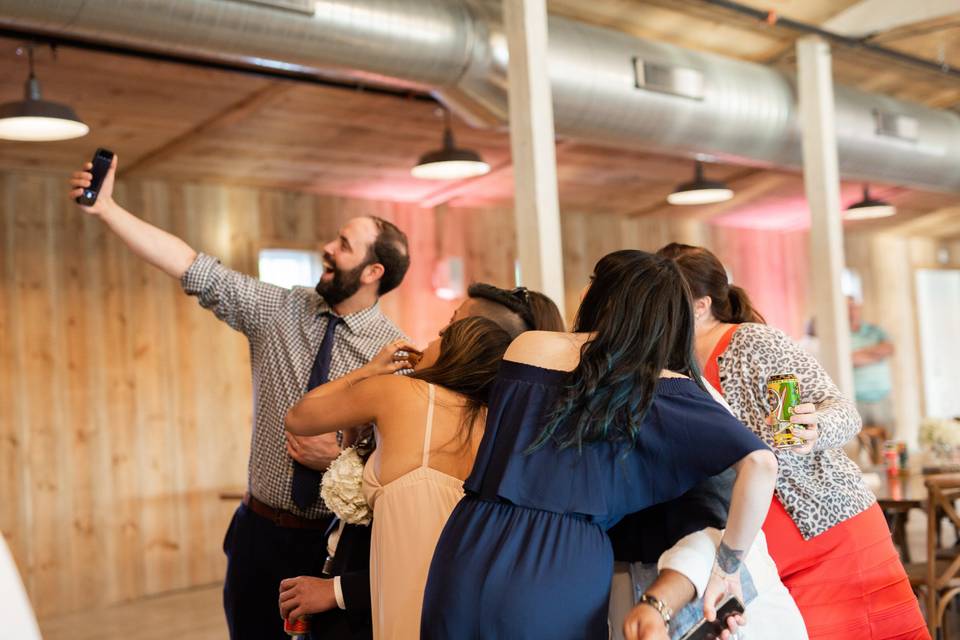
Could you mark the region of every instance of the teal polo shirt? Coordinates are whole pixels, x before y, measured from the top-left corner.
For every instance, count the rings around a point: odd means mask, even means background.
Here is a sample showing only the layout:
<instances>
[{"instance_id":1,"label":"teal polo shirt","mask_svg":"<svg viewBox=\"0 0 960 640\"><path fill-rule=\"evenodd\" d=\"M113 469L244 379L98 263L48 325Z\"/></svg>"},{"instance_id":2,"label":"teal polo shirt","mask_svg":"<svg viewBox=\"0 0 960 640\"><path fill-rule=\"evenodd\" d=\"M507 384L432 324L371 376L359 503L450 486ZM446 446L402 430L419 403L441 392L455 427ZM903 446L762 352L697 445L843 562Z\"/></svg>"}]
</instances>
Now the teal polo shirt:
<instances>
[{"instance_id":1,"label":"teal polo shirt","mask_svg":"<svg viewBox=\"0 0 960 640\"><path fill-rule=\"evenodd\" d=\"M876 402L887 398L890 394L892 387L891 372L888 357L879 362L863 366L854 367L854 382L856 402ZM874 346L883 342L889 341L887 334L878 326L862 322L858 331L851 331L851 347L854 351L862 348Z\"/></svg>"}]
</instances>

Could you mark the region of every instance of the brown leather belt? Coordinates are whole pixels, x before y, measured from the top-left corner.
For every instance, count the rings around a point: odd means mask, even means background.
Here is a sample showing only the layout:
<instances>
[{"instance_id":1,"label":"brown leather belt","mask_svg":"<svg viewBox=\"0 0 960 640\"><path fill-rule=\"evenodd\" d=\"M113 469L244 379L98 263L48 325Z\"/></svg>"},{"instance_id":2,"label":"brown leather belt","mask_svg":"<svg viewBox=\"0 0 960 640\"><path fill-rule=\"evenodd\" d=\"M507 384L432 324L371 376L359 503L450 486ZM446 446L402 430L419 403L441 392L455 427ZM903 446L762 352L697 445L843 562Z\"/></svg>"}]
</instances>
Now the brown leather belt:
<instances>
[{"instance_id":1,"label":"brown leather belt","mask_svg":"<svg viewBox=\"0 0 960 640\"><path fill-rule=\"evenodd\" d=\"M305 518L282 509L278 509L264 503L253 496L247 491L242 498L243 504L256 514L270 520L277 526L286 528L307 529L327 529L332 519L331 515L315 519Z\"/></svg>"}]
</instances>

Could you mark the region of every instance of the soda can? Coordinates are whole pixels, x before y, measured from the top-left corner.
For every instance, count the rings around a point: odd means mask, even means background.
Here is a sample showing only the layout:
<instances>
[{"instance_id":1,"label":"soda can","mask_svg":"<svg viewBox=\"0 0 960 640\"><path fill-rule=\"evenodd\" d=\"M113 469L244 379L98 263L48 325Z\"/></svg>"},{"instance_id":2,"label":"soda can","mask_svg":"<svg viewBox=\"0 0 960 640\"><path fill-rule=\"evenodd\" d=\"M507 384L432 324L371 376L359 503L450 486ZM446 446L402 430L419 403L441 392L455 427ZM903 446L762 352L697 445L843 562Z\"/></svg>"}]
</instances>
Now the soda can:
<instances>
[{"instance_id":1,"label":"soda can","mask_svg":"<svg viewBox=\"0 0 960 640\"><path fill-rule=\"evenodd\" d=\"M771 409L770 417L771 425L774 429L773 442L775 448L784 449L804 444L803 440L795 436L792 431L793 425L790 421L795 407L800 403L799 381L795 374L779 374L770 377L767 382L767 394Z\"/></svg>"},{"instance_id":2,"label":"soda can","mask_svg":"<svg viewBox=\"0 0 960 640\"><path fill-rule=\"evenodd\" d=\"M900 459L898 443L894 441L886 441L884 444L884 454L886 470L889 476L894 476L899 475L901 469L900 464Z\"/></svg>"},{"instance_id":3,"label":"soda can","mask_svg":"<svg viewBox=\"0 0 960 640\"><path fill-rule=\"evenodd\" d=\"M297 620L285 619L284 622L284 631L292 637L304 637L308 635L310 631L310 623L308 617L304 616L296 619Z\"/></svg>"}]
</instances>

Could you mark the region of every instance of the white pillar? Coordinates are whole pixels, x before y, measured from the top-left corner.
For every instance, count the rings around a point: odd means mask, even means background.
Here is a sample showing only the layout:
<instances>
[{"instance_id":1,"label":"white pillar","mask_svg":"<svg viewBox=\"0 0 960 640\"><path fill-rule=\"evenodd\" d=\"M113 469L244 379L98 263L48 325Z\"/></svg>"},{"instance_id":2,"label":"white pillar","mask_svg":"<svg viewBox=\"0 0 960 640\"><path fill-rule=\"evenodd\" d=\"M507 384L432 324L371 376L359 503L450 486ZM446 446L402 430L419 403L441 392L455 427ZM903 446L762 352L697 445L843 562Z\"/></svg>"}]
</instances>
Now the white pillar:
<instances>
[{"instance_id":1,"label":"white pillar","mask_svg":"<svg viewBox=\"0 0 960 640\"><path fill-rule=\"evenodd\" d=\"M515 212L518 254L523 285L546 293L563 311L564 307L564 287L562 245L556 174L555 138L551 91L547 59L547 14L545 0L503 0L504 23L509 45L508 90L511 146L515 187Z\"/></svg>"},{"instance_id":2,"label":"white pillar","mask_svg":"<svg viewBox=\"0 0 960 640\"><path fill-rule=\"evenodd\" d=\"M811 217L810 246L813 309L820 346L820 360L841 391L849 397L853 398L853 377L847 307L841 284L844 261L843 233L839 192L839 178L830 47L818 36L806 36L797 42L800 119L802 130L803 163L805 189Z\"/></svg>"}]
</instances>

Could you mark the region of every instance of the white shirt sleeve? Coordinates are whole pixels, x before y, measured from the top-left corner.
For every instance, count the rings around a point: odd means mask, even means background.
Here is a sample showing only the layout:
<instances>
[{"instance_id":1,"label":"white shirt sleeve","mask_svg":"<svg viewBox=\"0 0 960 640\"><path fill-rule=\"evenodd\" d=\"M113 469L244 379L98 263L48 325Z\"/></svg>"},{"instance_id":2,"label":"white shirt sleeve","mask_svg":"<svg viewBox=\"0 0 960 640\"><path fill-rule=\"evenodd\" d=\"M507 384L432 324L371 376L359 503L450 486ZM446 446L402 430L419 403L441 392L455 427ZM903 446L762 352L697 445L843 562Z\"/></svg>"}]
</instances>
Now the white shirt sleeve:
<instances>
[{"instance_id":1,"label":"white shirt sleeve","mask_svg":"<svg viewBox=\"0 0 960 640\"><path fill-rule=\"evenodd\" d=\"M340 576L336 576L333 578L334 582L333 582L335 598L338 608L344 611L346 608L343 597L341 585L341 580Z\"/></svg>"},{"instance_id":2,"label":"white shirt sleeve","mask_svg":"<svg viewBox=\"0 0 960 640\"><path fill-rule=\"evenodd\" d=\"M712 570L721 536L721 532L714 528L708 528L688 534L660 556L658 563L658 571L669 569L676 571L689 579L696 589L697 597L702 597Z\"/></svg>"}]
</instances>

